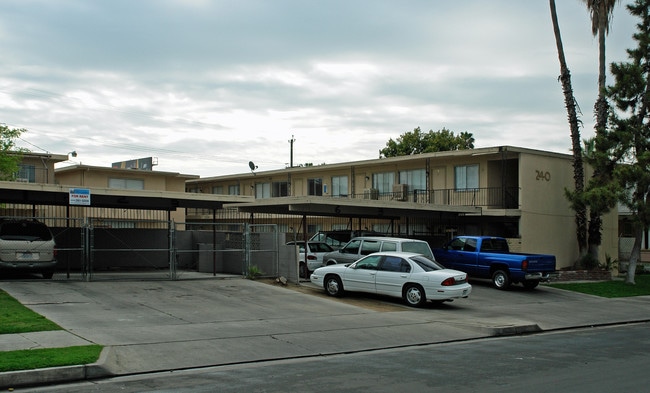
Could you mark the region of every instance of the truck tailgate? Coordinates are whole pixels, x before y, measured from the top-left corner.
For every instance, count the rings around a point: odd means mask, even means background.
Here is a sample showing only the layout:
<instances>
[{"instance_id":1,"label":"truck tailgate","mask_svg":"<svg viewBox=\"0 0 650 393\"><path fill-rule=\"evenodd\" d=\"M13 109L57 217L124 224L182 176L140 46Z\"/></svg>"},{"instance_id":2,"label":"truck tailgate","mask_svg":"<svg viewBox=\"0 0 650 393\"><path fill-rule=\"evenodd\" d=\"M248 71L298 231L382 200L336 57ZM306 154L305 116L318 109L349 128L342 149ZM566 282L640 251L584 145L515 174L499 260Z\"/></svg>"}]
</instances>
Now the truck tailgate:
<instances>
[{"instance_id":1,"label":"truck tailgate","mask_svg":"<svg viewBox=\"0 0 650 393\"><path fill-rule=\"evenodd\" d=\"M552 272L556 270L556 260L554 255L536 254L520 254L525 255L528 262L527 272Z\"/></svg>"}]
</instances>

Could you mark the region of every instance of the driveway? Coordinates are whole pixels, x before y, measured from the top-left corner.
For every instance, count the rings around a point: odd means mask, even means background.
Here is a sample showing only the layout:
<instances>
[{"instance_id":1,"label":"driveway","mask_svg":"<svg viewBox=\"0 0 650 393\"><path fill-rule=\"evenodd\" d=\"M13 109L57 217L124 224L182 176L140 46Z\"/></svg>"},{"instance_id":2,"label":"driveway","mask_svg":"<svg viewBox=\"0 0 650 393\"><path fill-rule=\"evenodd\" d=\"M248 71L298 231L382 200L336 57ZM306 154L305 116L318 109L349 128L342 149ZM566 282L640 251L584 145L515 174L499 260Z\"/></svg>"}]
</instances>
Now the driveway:
<instances>
[{"instance_id":1,"label":"driveway","mask_svg":"<svg viewBox=\"0 0 650 393\"><path fill-rule=\"evenodd\" d=\"M470 298L420 309L408 308L392 298L352 295L337 299L325 296L320 288L313 288L311 284L295 287L238 278L220 280L206 274L203 279L175 281L1 281L0 287L35 311L62 326L72 335L107 347L99 366L105 374L123 375L137 373L323 355L453 341L517 333L645 320L650 313L650 297L607 299L564 291L544 286L530 292L517 287L507 291L497 291L484 282L472 282L474 289Z\"/></svg>"}]
</instances>

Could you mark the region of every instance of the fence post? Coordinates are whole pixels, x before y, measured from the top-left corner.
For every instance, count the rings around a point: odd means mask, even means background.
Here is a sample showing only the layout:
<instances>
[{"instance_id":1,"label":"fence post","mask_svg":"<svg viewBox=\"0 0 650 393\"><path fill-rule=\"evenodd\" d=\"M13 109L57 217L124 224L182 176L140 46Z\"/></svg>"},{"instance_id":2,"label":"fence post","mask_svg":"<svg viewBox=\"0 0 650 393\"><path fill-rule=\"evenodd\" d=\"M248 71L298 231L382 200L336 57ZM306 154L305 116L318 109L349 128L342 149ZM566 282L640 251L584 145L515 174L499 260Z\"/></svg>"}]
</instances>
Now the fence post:
<instances>
[{"instance_id":1,"label":"fence post","mask_svg":"<svg viewBox=\"0 0 650 393\"><path fill-rule=\"evenodd\" d=\"M170 272L170 280L175 280L177 279L175 251L175 224L174 220L170 220L172 221L168 221L168 226L169 230L168 235L168 260Z\"/></svg>"},{"instance_id":2,"label":"fence post","mask_svg":"<svg viewBox=\"0 0 650 393\"><path fill-rule=\"evenodd\" d=\"M251 253L252 246L251 245L251 239L252 237L250 232L251 230L249 223L245 223L244 226L243 236L244 238L244 254L243 269L243 273L242 271L243 276L247 276L250 269Z\"/></svg>"}]
</instances>

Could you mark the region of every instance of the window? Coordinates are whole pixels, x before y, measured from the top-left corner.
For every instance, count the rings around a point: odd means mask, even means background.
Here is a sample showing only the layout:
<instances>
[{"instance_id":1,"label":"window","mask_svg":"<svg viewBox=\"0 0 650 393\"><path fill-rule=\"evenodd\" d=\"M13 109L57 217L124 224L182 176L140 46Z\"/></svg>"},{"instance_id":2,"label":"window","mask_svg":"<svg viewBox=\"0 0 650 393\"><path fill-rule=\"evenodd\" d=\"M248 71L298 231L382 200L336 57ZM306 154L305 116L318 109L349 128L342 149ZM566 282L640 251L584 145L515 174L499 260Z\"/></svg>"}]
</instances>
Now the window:
<instances>
[{"instance_id":1,"label":"window","mask_svg":"<svg viewBox=\"0 0 650 393\"><path fill-rule=\"evenodd\" d=\"M322 196L322 179L318 178L313 178L315 179L308 179L308 195L321 196Z\"/></svg>"},{"instance_id":2,"label":"window","mask_svg":"<svg viewBox=\"0 0 650 393\"><path fill-rule=\"evenodd\" d=\"M401 247L403 252L411 252L421 254L431 259L434 259L429 246L427 242L404 242Z\"/></svg>"},{"instance_id":3,"label":"window","mask_svg":"<svg viewBox=\"0 0 650 393\"><path fill-rule=\"evenodd\" d=\"M223 186L213 186L212 189L212 194L223 194Z\"/></svg>"},{"instance_id":4,"label":"window","mask_svg":"<svg viewBox=\"0 0 650 393\"><path fill-rule=\"evenodd\" d=\"M414 262L421 268L425 271L432 271L444 269L444 267L433 261L422 256L416 256L410 259Z\"/></svg>"},{"instance_id":5,"label":"window","mask_svg":"<svg viewBox=\"0 0 650 393\"><path fill-rule=\"evenodd\" d=\"M140 179L130 179L108 178L108 188L115 189L143 190L144 190L144 180Z\"/></svg>"},{"instance_id":6,"label":"window","mask_svg":"<svg viewBox=\"0 0 650 393\"><path fill-rule=\"evenodd\" d=\"M475 189L479 188L479 167L478 163L473 165L459 166L455 167L455 190L462 190Z\"/></svg>"},{"instance_id":7,"label":"window","mask_svg":"<svg viewBox=\"0 0 650 393\"><path fill-rule=\"evenodd\" d=\"M236 185L232 185L228 186L228 195L240 195L240 188L238 184Z\"/></svg>"},{"instance_id":8,"label":"window","mask_svg":"<svg viewBox=\"0 0 650 393\"><path fill-rule=\"evenodd\" d=\"M393 242L383 242L381 251L396 251L397 249L397 243Z\"/></svg>"},{"instance_id":9,"label":"window","mask_svg":"<svg viewBox=\"0 0 650 393\"><path fill-rule=\"evenodd\" d=\"M381 259L381 256L373 256L375 255L365 258L357 263L356 268L359 269L377 270L379 263Z\"/></svg>"},{"instance_id":10,"label":"window","mask_svg":"<svg viewBox=\"0 0 650 393\"><path fill-rule=\"evenodd\" d=\"M348 176L333 176L332 178L332 182L331 197L348 197Z\"/></svg>"},{"instance_id":11,"label":"window","mask_svg":"<svg viewBox=\"0 0 650 393\"><path fill-rule=\"evenodd\" d=\"M472 238L467 238L465 244L463 248L463 251L473 252L476 251L477 244L477 240Z\"/></svg>"},{"instance_id":12,"label":"window","mask_svg":"<svg viewBox=\"0 0 650 393\"><path fill-rule=\"evenodd\" d=\"M372 253L379 252L380 250L381 243L377 241L365 240L363 243L360 254L363 255L368 255Z\"/></svg>"},{"instance_id":13,"label":"window","mask_svg":"<svg viewBox=\"0 0 650 393\"><path fill-rule=\"evenodd\" d=\"M381 269L379 269L383 271L400 272L410 272L411 268L409 264L404 260L402 258L390 256L386 256L383 261L381 265Z\"/></svg>"},{"instance_id":14,"label":"window","mask_svg":"<svg viewBox=\"0 0 650 393\"><path fill-rule=\"evenodd\" d=\"M426 190L426 171L423 169L417 169L415 170L408 170L399 172L399 184L408 184L408 191L417 190Z\"/></svg>"},{"instance_id":15,"label":"window","mask_svg":"<svg viewBox=\"0 0 650 393\"><path fill-rule=\"evenodd\" d=\"M387 172L385 173L381 173L373 174L373 182L372 180L373 187L379 191L379 193L391 193L395 175L393 172Z\"/></svg>"},{"instance_id":16,"label":"window","mask_svg":"<svg viewBox=\"0 0 650 393\"><path fill-rule=\"evenodd\" d=\"M272 195L274 197L280 197L289 196L288 190L289 188L289 183L285 181L286 182L273 182L272 188L273 186Z\"/></svg>"},{"instance_id":17,"label":"window","mask_svg":"<svg viewBox=\"0 0 650 393\"><path fill-rule=\"evenodd\" d=\"M255 186L255 195L256 199L269 198L271 197L271 183L256 183Z\"/></svg>"},{"instance_id":18,"label":"window","mask_svg":"<svg viewBox=\"0 0 650 393\"><path fill-rule=\"evenodd\" d=\"M16 175L16 179L17 181L33 183L35 182L35 166L31 165L19 164L19 169Z\"/></svg>"},{"instance_id":19,"label":"window","mask_svg":"<svg viewBox=\"0 0 650 393\"><path fill-rule=\"evenodd\" d=\"M361 245L361 240L352 240L340 250L341 253L354 254L358 254L359 249Z\"/></svg>"}]
</instances>

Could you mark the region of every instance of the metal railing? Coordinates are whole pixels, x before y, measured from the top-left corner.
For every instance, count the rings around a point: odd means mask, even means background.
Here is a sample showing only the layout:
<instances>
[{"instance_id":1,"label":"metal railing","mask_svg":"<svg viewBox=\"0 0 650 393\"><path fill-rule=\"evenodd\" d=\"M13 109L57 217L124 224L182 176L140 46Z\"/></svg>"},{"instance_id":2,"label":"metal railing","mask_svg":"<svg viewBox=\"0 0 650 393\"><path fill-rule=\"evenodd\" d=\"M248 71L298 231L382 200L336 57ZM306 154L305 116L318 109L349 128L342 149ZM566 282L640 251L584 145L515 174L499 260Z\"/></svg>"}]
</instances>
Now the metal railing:
<instances>
[{"instance_id":1,"label":"metal railing","mask_svg":"<svg viewBox=\"0 0 650 393\"><path fill-rule=\"evenodd\" d=\"M462 206L478 206L487 208L515 209L519 208L519 187L489 187L487 188L455 189L438 189L430 190L418 189L407 192L380 192L375 189L366 190L361 194L352 194L345 196L337 196L355 199L364 199L388 201L400 201L427 204Z\"/></svg>"},{"instance_id":2,"label":"metal railing","mask_svg":"<svg viewBox=\"0 0 650 393\"><path fill-rule=\"evenodd\" d=\"M519 187L488 187L486 188L452 189L435 189L431 190L419 189L412 190L408 192L381 192L376 189L368 189L361 193L357 194L335 195L328 195L332 198L373 200L403 202L411 202L415 203L457 206L475 206L494 209L519 209ZM214 214L212 210L202 209L187 209L185 213L189 216ZM238 212L234 211L231 218L236 218ZM219 212L222 217L224 212Z\"/></svg>"}]
</instances>

